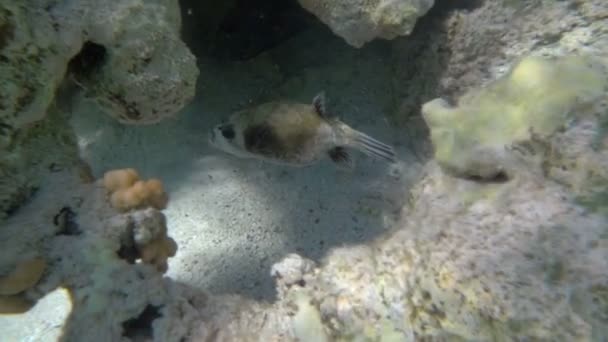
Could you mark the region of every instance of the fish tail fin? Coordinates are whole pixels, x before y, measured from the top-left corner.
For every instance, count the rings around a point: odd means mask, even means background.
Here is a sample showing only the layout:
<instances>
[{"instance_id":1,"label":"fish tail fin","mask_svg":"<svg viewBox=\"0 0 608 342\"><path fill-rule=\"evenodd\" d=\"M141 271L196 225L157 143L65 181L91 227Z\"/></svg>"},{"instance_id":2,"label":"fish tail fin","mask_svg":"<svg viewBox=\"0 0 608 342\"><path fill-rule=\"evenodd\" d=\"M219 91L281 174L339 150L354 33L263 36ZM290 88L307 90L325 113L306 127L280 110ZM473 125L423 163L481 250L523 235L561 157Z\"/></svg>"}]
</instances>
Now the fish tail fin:
<instances>
[{"instance_id":1,"label":"fish tail fin","mask_svg":"<svg viewBox=\"0 0 608 342\"><path fill-rule=\"evenodd\" d=\"M393 147L382 142L362 132L356 130L343 123L339 123L338 131L341 133L342 139L347 146L356 149L369 156L381 159L391 163L396 163L396 155Z\"/></svg>"}]
</instances>

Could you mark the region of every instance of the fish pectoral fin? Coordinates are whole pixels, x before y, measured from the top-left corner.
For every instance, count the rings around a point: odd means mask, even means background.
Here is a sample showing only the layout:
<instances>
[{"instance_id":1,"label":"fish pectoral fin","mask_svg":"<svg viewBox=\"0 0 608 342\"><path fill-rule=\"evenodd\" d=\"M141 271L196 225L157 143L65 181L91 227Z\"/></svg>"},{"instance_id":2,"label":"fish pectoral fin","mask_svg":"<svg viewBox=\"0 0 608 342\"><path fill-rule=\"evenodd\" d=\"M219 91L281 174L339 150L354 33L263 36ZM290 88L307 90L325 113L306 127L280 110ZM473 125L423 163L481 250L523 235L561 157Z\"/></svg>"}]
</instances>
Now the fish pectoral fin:
<instances>
[{"instance_id":1,"label":"fish pectoral fin","mask_svg":"<svg viewBox=\"0 0 608 342\"><path fill-rule=\"evenodd\" d=\"M352 159L351 155L347 152L345 148L341 146L332 148L328 151L328 155L335 164L342 169L349 170L353 170L355 166L354 160Z\"/></svg>"}]
</instances>

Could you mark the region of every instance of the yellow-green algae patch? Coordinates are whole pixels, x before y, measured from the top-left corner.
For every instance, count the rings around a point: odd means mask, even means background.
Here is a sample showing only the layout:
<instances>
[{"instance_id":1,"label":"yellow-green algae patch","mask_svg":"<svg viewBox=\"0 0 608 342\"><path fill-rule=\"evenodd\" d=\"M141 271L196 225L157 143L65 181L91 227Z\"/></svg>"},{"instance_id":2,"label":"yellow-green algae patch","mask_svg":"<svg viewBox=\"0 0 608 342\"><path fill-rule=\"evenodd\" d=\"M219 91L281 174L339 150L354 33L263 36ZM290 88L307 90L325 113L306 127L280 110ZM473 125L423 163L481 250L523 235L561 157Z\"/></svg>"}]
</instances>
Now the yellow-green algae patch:
<instances>
[{"instance_id":1,"label":"yellow-green algae patch","mask_svg":"<svg viewBox=\"0 0 608 342\"><path fill-rule=\"evenodd\" d=\"M606 66L605 62L595 57L579 55L555 58L527 57L519 61L508 74L482 89L470 91L461 98L456 106L452 107L444 99L435 99L423 105L422 114L431 132L431 139L435 152L435 158L444 169L461 176L478 176L484 178L493 177L506 169L504 157L505 148L516 142L528 140L532 132L542 135L550 135L574 117L575 113L582 112L605 95L608 84Z\"/></svg>"}]
</instances>

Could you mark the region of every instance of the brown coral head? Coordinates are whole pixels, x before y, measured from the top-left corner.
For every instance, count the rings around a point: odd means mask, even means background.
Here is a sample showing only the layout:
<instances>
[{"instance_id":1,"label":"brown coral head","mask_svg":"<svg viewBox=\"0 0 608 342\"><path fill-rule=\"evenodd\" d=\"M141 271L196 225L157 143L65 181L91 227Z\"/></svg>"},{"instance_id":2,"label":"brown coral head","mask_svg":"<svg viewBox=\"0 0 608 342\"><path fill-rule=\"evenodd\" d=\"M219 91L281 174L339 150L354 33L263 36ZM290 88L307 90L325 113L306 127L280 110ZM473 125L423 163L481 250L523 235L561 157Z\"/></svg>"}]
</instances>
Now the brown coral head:
<instances>
[{"instance_id":1,"label":"brown coral head","mask_svg":"<svg viewBox=\"0 0 608 342\"><path fill-rule=\"evenodd\" d=\"M108 171L104 174L103 182L104 186L109 193L113 193L118 190L125 189L130 187L139 179L139 175L135 169L131 168L126 168L124 169L120 169Z\"/></svg>"},{"instance_id":2,"label":"brown coral head","mask_svg":"<svg viewBox=\"0 0 608 342\"><path fill-rule=\"evenodd\" d=\"M147 207L152 207L161 210L165 209L168 203L169 196L165 191L162 182L158 179L140 180L137 172L133 169L121 169L106 172L104 176L104 186L110 194L110 202L112 206L119 211L124 212L135 209L141 209Z\"/></svg>"}]
</instances>

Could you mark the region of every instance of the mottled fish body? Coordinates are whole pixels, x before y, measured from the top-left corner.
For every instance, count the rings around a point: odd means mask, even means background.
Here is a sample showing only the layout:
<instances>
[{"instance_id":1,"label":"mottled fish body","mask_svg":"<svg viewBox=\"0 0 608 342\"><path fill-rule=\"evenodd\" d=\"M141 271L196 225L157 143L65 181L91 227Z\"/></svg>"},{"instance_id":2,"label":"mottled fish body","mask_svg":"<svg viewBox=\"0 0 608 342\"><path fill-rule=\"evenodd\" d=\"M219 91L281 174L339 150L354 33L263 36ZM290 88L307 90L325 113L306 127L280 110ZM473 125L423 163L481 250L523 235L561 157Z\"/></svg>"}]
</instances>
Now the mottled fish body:
<instances>
[{"instance_id":1,"label":"mottled fish body","mask_svg":"<svg viewBox=\"0 0 608 342\"><path fill-rule=\"evenodd\" d=\"M209 142L219 149L238 157L259 159L271 162L296 166L312 165L328 155L339 166L351 168L354 164L346 148L356 149L368 155L392 162L396 161L393 148L363 133L353 129L339 120L326 115L324 94L320 93L308 104L280 101L269 102L236 112L225 122L214 127L209 134Z\"/></svg>"}]
</instances>

